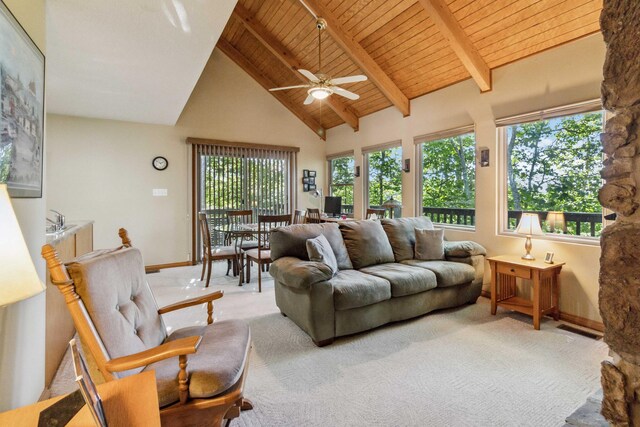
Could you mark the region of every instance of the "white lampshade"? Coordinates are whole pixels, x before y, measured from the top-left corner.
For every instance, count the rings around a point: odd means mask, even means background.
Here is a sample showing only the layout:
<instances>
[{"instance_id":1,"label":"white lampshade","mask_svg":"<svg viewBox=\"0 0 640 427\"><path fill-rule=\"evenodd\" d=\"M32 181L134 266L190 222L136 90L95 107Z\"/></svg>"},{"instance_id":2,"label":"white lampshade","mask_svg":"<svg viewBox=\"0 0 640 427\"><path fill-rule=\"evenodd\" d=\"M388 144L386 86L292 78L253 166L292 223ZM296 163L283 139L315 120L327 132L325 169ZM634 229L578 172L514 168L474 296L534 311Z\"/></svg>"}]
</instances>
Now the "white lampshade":
<instances>
[{"instance_id":1,"label":"white lampshade","mask_svg":"<svg viewBox=\"0 0 640 427\"><path fill-rule=\"evenodd\" d=\"M558 230L563 231L565 227L565 217L563 211L548 211L546 220L552 232Z\"/></svg>"},{"instance_id":2,"label":"white lampshade","mask_svg":"<svg viewBox=\"0 0 640 427\"><path fill-rule=\"evenodd\" d=\"M41 293L45 288L38 276L22 234L8 194L6 184L0 184L0 306L8 305Z\"/></svg>"},{"instance_id":3,"label":"white lampshade","mask_svg":"<svg viewBox=\"0 0 640 427\"><path fill-rule=\"evenodd\" d=\"M516 233L526 235L542 235L544 234L541 228L538 214L532 213L523 213L520 222L517 227L515 231Z\"/></svg>"}]
</instances>

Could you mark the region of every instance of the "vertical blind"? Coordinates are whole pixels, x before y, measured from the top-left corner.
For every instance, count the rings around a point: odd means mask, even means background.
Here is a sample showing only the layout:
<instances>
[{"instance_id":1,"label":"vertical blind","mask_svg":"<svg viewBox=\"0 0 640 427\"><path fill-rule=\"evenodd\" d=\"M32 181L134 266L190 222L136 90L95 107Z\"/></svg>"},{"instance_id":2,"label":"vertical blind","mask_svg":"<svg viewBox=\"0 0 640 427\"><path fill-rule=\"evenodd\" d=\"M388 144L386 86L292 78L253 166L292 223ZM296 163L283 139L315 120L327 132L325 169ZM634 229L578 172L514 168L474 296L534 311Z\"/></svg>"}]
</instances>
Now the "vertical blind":
<instances>
[{"instance_id":1,"label":"vertical blind","mask_svg":"<svg viewBox=\"0 0 640 427\"><path fill-rule=\"evenodd\" d=\"M294 200L295 188L295 166L296 154L294 150L278 149L268 147L196 144L198 189L196 193L198 198L197 204L199 211L207 213L212 233L213 244L222 244L222 234L215 231L216 225L226 224L226 210L252 210L253 222L257 222L257 215L268 215L283 214L291 212Z\"/></svg>"}]
</instances>

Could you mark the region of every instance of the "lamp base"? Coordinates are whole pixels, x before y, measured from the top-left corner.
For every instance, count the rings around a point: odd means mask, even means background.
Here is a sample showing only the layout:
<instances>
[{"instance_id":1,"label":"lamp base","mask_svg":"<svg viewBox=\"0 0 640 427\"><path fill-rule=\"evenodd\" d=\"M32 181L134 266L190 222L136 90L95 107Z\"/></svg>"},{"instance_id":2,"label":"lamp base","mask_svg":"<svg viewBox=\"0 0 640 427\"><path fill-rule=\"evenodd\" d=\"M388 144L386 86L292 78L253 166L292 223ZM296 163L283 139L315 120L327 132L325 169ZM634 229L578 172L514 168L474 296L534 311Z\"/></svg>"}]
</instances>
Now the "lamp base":
<instances>
[{"instance_id":1,"label":"lamp base","mask_svg":"<svg viewBox=\"0 0 640 427\"><path fill-rule=\"evenodd\" d=\"M535 260L535 257L529 253L527 253L521 256L521 258L525 260Z\"/></svg>"},{"instance_id":2,"label":"lamp base","mask_svg":"<svg viewBox=\"0 0 640 427\"><path fill-rule=\"evenodd\" d=\"M535 260L535 258L530 252L532 248L531 235L527 235L526 238L525 243L525 247L526 253L520 257L523 259L528 260Z\"/></svg>"}]
</instances>

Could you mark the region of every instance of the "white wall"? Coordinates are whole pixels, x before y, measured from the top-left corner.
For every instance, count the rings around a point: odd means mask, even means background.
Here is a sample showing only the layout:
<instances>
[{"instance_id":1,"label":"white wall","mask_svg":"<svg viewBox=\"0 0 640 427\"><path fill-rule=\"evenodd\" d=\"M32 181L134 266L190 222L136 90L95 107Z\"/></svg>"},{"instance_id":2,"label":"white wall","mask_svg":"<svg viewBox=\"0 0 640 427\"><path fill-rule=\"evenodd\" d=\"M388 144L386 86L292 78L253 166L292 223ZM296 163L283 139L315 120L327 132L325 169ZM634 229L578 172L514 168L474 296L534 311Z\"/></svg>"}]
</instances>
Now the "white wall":
<instances>
[{"instance_id":1,"label":"white wall","mask_svg":"<svg viewBox=\"0 0 640 427\"><path fill-rule=\"evenodd\" d=\"M45 301L44 293L26 300L0 309L0 412L34 402L38 399L44 388ZM46 198L36 199L12 199L13 205L22 231L38 273L44 282L44 262L40 256L40 249L45 239L45 212ZM3 0L41 50L45 53L45 0Z\"/></svg>"},{"instance_id":2,"label":"white wall","mask_svg":"<svg viewBox=\"0 0 640 427\"><path fill-rule=\"evenodd\" d=\"M591 99L599 98L605 50L601 35L597 34L500 68L493 71L493 91L481 95L472 79L411 101L411 115L405 119L395 108L389 108L360 119L360 132L354 133L345 125L328 130L327 154L355 149L357 166L362 164L361 148L402 138L403 158L411 158L412 173L403 175L403 215L409 216L415 215L415 182L416 160L413 138L416 136L476 123L476 145L489 147L491 151L491 167L476 168L476 231L457 231L447 230L446 235L450 240L473 239L487 247L489 255L523 252L524 239L497 235L498 197L497 141L494 120L498 118ZM561 311L600 322L597 299L600 246L562 243L533 239L534 256L543 257L546 251L555 251L556 260L567 262L561 275ZM355 197L355 211L361 214L363 207L362 197ZM361 196L363 170L355 185L355 193Z\"/></svg>"},{"instance_id":3,"label":"white wall","mask_svg":"<svg viewBox=\"0 0 640 427\"><path fill-rule=\"evenodd\" d=\"M184 143L188 136L225 140L301 147L298 156L298 184L304 168L318 170L319 182L323 182L325 143L251 78L225 56L215 50L176 126L161 126L53 115L48 115L47 140L48 172L47 206L65 213L68 219L94 219L95 247L112 247L118 244L117 229L126 227L134 244L141 248L147 265L187 261L190 253L190 146ZM152 168L151 159L161 154L169 160L169 168L161 173ZM298 206L307 208L312 202L299 183ZM153 188L168 188L168 197L151 197Z\"/></svg>"}]
</instances>

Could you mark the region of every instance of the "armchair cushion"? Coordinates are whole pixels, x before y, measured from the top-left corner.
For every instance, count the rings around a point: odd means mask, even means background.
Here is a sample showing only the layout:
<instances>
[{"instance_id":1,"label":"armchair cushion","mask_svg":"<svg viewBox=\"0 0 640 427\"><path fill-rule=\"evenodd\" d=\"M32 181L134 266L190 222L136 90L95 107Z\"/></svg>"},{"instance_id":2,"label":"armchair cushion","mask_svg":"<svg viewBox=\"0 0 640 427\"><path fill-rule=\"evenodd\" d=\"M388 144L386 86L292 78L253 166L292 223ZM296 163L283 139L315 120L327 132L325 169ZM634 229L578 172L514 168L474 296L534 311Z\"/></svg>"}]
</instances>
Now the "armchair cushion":
<instances>
[{"instance_id":1,"label":"armchair cushion","mask_svg":"<svg viewBox=\"0 0 640 427\"><path fill-rule=\"evenodd\" d=\"M186 337L198 335L203 337L196 353L188 356L187 370L190 374L189 393L191 398L208 398L221 394L230 388L239 380L249 352L250 332L247 324L237 320L225 320L206 326L195 326L176 330L167 338L167 342ZM155 371L160 407L165 406L179 401L178 384L178 375L179 371L178 358L174 357L148 365L144 371Z\"/></svg>"},{"instance_id":2,"label":"armchair cushion","mask_svg":"<svg viewBox=\"0 0 640 427\"><path fill-rule=\"evenodd\" d=\"M320 262L308 261L304 261L298 258L292 257L284 257L278 259L271 264L269 271L272 277L282 284L291 288L304 289L309 289L315 283L331 279L333 273L328 265Z\"/></svg>"},{"instance_id":3,"label":"armchair cushion","mask_svg":"<svg viewBox=\"0 0 640 427\"><path fill-rule=\"evenodd\" d=\"M96 251L79 258L67 265L67 269L94 325L111 359L140 352L162 344L166 337L166 329L158 312L157 305L145 279L144 263L140 251L136 248L127 248L116 251ZM140 372L141 368L121 373L115 375L122 377Z\"/></svg>"},{"instance_id":4,"label":"armchair cushion","mask_svg":"<svg viewBox=\"0 0 640 427\"><path fill-rule=\"evenodd\" d=\"M462 258L477 255L486 255L486 249L478 243L471 241L445 241L444 244L445 257L458 257Z\"/></svg>"}]
</instances>

